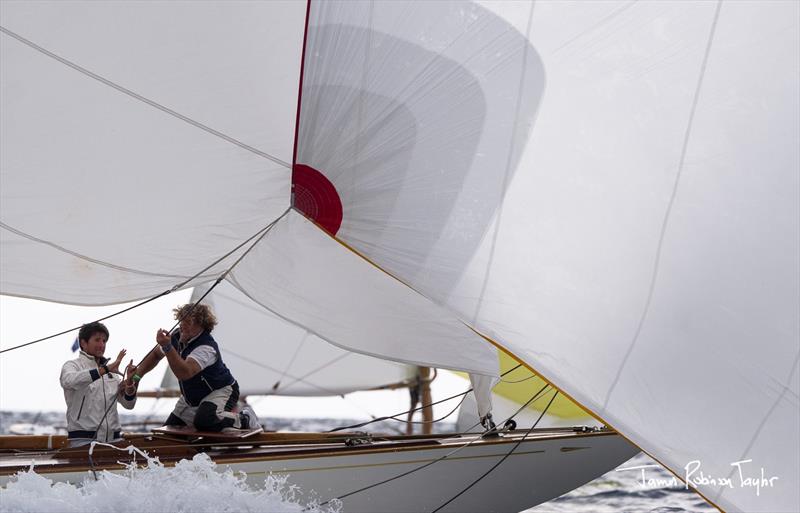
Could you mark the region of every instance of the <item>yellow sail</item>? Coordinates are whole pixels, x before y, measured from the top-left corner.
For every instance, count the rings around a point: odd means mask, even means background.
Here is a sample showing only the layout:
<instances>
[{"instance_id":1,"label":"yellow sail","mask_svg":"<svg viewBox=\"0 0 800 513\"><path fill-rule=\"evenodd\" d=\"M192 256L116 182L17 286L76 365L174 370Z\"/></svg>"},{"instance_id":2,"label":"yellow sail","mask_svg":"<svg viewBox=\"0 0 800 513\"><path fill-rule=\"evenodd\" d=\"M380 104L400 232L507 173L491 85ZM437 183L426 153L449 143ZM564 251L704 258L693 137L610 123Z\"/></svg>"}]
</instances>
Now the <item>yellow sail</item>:
<instances>
[{"instance_id":1,"label":"yellow sail","mask_svg":"<svg viewBox=\"0 0 800 513\"><path fill-rule=\"evenodd\" d=\"M492 390L493 394L511 401L515 404L520 405L524 404L538 391L545 385L545 381L532 373L523 365L505 375L502 379ZM578 405L560 393L548 409L547 414L565 420L583 421L588 419L593 417ZM510 355L499 349L498 354L501 373L505 373L521 363ZM532 411L540 411L547 405L548 401L535 401L526 408ZM468 379L468 374L461 372L455 373L464 378Z\"/></svg>"}]
</instances>

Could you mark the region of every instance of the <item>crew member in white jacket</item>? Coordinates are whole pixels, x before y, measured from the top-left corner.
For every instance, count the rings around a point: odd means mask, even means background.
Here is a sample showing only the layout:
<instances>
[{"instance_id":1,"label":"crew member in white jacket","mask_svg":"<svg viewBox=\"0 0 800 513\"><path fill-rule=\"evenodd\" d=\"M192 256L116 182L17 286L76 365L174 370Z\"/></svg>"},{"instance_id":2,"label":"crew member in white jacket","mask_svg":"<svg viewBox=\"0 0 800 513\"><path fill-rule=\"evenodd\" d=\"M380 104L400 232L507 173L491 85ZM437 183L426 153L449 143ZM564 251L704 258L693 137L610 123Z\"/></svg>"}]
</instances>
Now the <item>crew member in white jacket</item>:
<instances>
[{"instance_id":1,"label":"crew member in white jacket","mask_svg":"<svg viewBox=\"0 0 800 513\"><path fill-rule=\"evenodd\" d=\"M111 442L121 438L121 428L115 400L128 409L132 409L136 401L136 388L133 379L133 360L129 363L126 371L127 377L123 380L120 376L119 366L126 353L125 349L121 350L116 359L110 363L104 355L109 332L105 325L99 322L93 322L80 327L79 336L80 353L77 358L66 362L62 367L60 378L67 405L67 422L69 446L74 447L85 445L94 440L102 442Z\"/></svg>"}]
</instances>

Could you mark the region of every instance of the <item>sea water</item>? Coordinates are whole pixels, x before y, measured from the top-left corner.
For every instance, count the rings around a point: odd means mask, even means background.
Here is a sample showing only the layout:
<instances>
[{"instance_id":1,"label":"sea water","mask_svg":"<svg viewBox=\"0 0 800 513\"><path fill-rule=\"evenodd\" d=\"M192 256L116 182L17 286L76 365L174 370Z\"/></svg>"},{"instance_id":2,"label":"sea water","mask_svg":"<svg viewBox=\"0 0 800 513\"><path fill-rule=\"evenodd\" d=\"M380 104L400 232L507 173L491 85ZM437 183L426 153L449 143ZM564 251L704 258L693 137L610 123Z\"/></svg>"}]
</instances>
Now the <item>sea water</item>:
<instances>
[{"instance_id":1,"label":"sea water","mask_svg":"<svg viewBox=\"0 0 800 513\"><path fill-rule=\"evenodd\" d=\"M5 489L0 489L0 512L96 513L160 512L282 512L346 513L339 503L333 502L322 507L317 506L313 495L292 485L290 475L288 479L269 476L257 486L245 484L245 475L221 469L205 455L201 454L170 469L151 459L145 467L136 468L130 467L123 473L98 472L96 478L90 474L79 484L55 483L34 471L21 472ZM693 492L671 482L672 475L645 455L639 454L624 464L589 483L558 498L530 509L525 513L587 513L636 512L664 513L669 512L710 513L716 511ZM330 419L270 419L267 429L316 430L330 429L350 422ZM12 423L36 421L43 424L63 424L63 413L44 414L0 412L0 433L6 433ZM632 467L646 467L647 476L643 483L641 470L626 470ZM377 426L374 431L385 431L391 426ZM136 417L128 416L127 422Z\"/></svg>"}]
</instances>

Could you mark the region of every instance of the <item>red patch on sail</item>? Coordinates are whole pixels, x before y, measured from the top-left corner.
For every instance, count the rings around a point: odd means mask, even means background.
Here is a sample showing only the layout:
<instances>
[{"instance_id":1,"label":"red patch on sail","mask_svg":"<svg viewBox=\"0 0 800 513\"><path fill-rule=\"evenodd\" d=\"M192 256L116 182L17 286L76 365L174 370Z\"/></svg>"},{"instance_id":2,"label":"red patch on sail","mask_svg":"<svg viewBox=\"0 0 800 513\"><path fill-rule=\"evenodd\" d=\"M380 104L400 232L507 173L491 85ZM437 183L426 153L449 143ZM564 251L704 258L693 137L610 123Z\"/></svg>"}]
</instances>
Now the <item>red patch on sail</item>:
<instances>
[{"instance_id":1,"label":"red patch on sail","mask_svg":"<svg viewBox=\"0 0 800 513\"><path fill-rule=\"evenodd\" d=\"M294 164L292 177L294 200L294 206L332 235L336 234L340 227L342 220L343 212L341 200L333 184L320 172L309 166L301 164Z\"/></svg>"}]
</instances>

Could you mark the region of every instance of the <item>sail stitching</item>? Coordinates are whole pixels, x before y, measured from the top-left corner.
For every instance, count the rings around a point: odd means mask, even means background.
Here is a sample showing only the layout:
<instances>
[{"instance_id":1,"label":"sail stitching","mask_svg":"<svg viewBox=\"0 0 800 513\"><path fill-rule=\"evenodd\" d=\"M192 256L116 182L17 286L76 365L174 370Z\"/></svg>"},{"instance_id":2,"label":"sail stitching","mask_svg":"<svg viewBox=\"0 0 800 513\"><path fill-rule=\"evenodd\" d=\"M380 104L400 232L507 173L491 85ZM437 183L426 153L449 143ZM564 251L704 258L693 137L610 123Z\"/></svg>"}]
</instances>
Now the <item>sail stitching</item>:
<instances>
[{"instance_id":1,"label":"sail stitching","mask_svg":"<svg viewBox=\"0 0 800 513\"><path fill-rule=\"evenodd\" d=\"M517 136L517 130L519 123L520 107L522 102L527 66L528 53L530 34L531 29L535 3L531 2L526 31L526 38L523 43L522 64L518 85L518 93L516 101L514 119L511 134L503 179L503 183L500 192L501 198L507 189L511 171L512 160ZM489 280L491 273L493 260L496 249L498 236L503 212L502 202L498 208L494 224L494 231L486 270L473 317L473 324L477 324L477 319L483 305L483 299L487 289Z\"/></svg>"},{"instance_id":2,"label":"sail stitching","mask_svg":"<svg viewBox=\"0 0 800 513\"><path fill-rule=\"evenodd\" d=\"M644 307L635 332L619 367L615 377L606 395L602 408L605 410L626 366L629 358L638 340L649 312L659 274L662 251L671 214L677 194L685 162L686 154L704 78L707 68L709 57L722 4L722 0L718 0L711 26L699 75L687 124L677 171L675 177L671 194L662 222L651 279Z\"/></svg>"},{"instance_id":3,"label":"sail stitching","mask_svg":"<svg viewBox=\"0 0 800 513\"><path fill-rule=\"evenodd\" d=\"M44 48L12 31L0 25L0 32L57 61L77 71L82 74L150 106L208 133L286 168L291 168L290 164L278 158L223 133L150 99L120 85Z\"/></svg>"},{"instance_id":4,"label":"sail stitching","mask_svg":"<svg viewBox=\"0 0 800 513\"><path fill-rule=\"evenodd\" d=\"M748 453L760 435L767 421L772 414L783 399L787 391L791 392L789 387L800 362L800 352L798 352L785 383L782 388L781 392L775 400L757 427L751 439L741 454L738 461L744 461ZM718 501L724 491L730 488L722 486L713 500ZM737 470L737 467L732 464L732 469L727 477L729 481Z\"/></svg>"},{"instance_id":5,"label":"sail stitching","mask_svg":"<svg viewBox=\"0 0 800 513\"><path fill-rule=\"evenodd\" d=\"M94 264L118 270L147 276L186 279L185 275L168 274L151 272L114 264L87 256L46 240L34 236L12 227L4 222L0 221L0 227L15 234L37 243L43 244L57 250ZM210 277L213 275L203 275L202 278Z\"/></svg>"}]
</instances>

